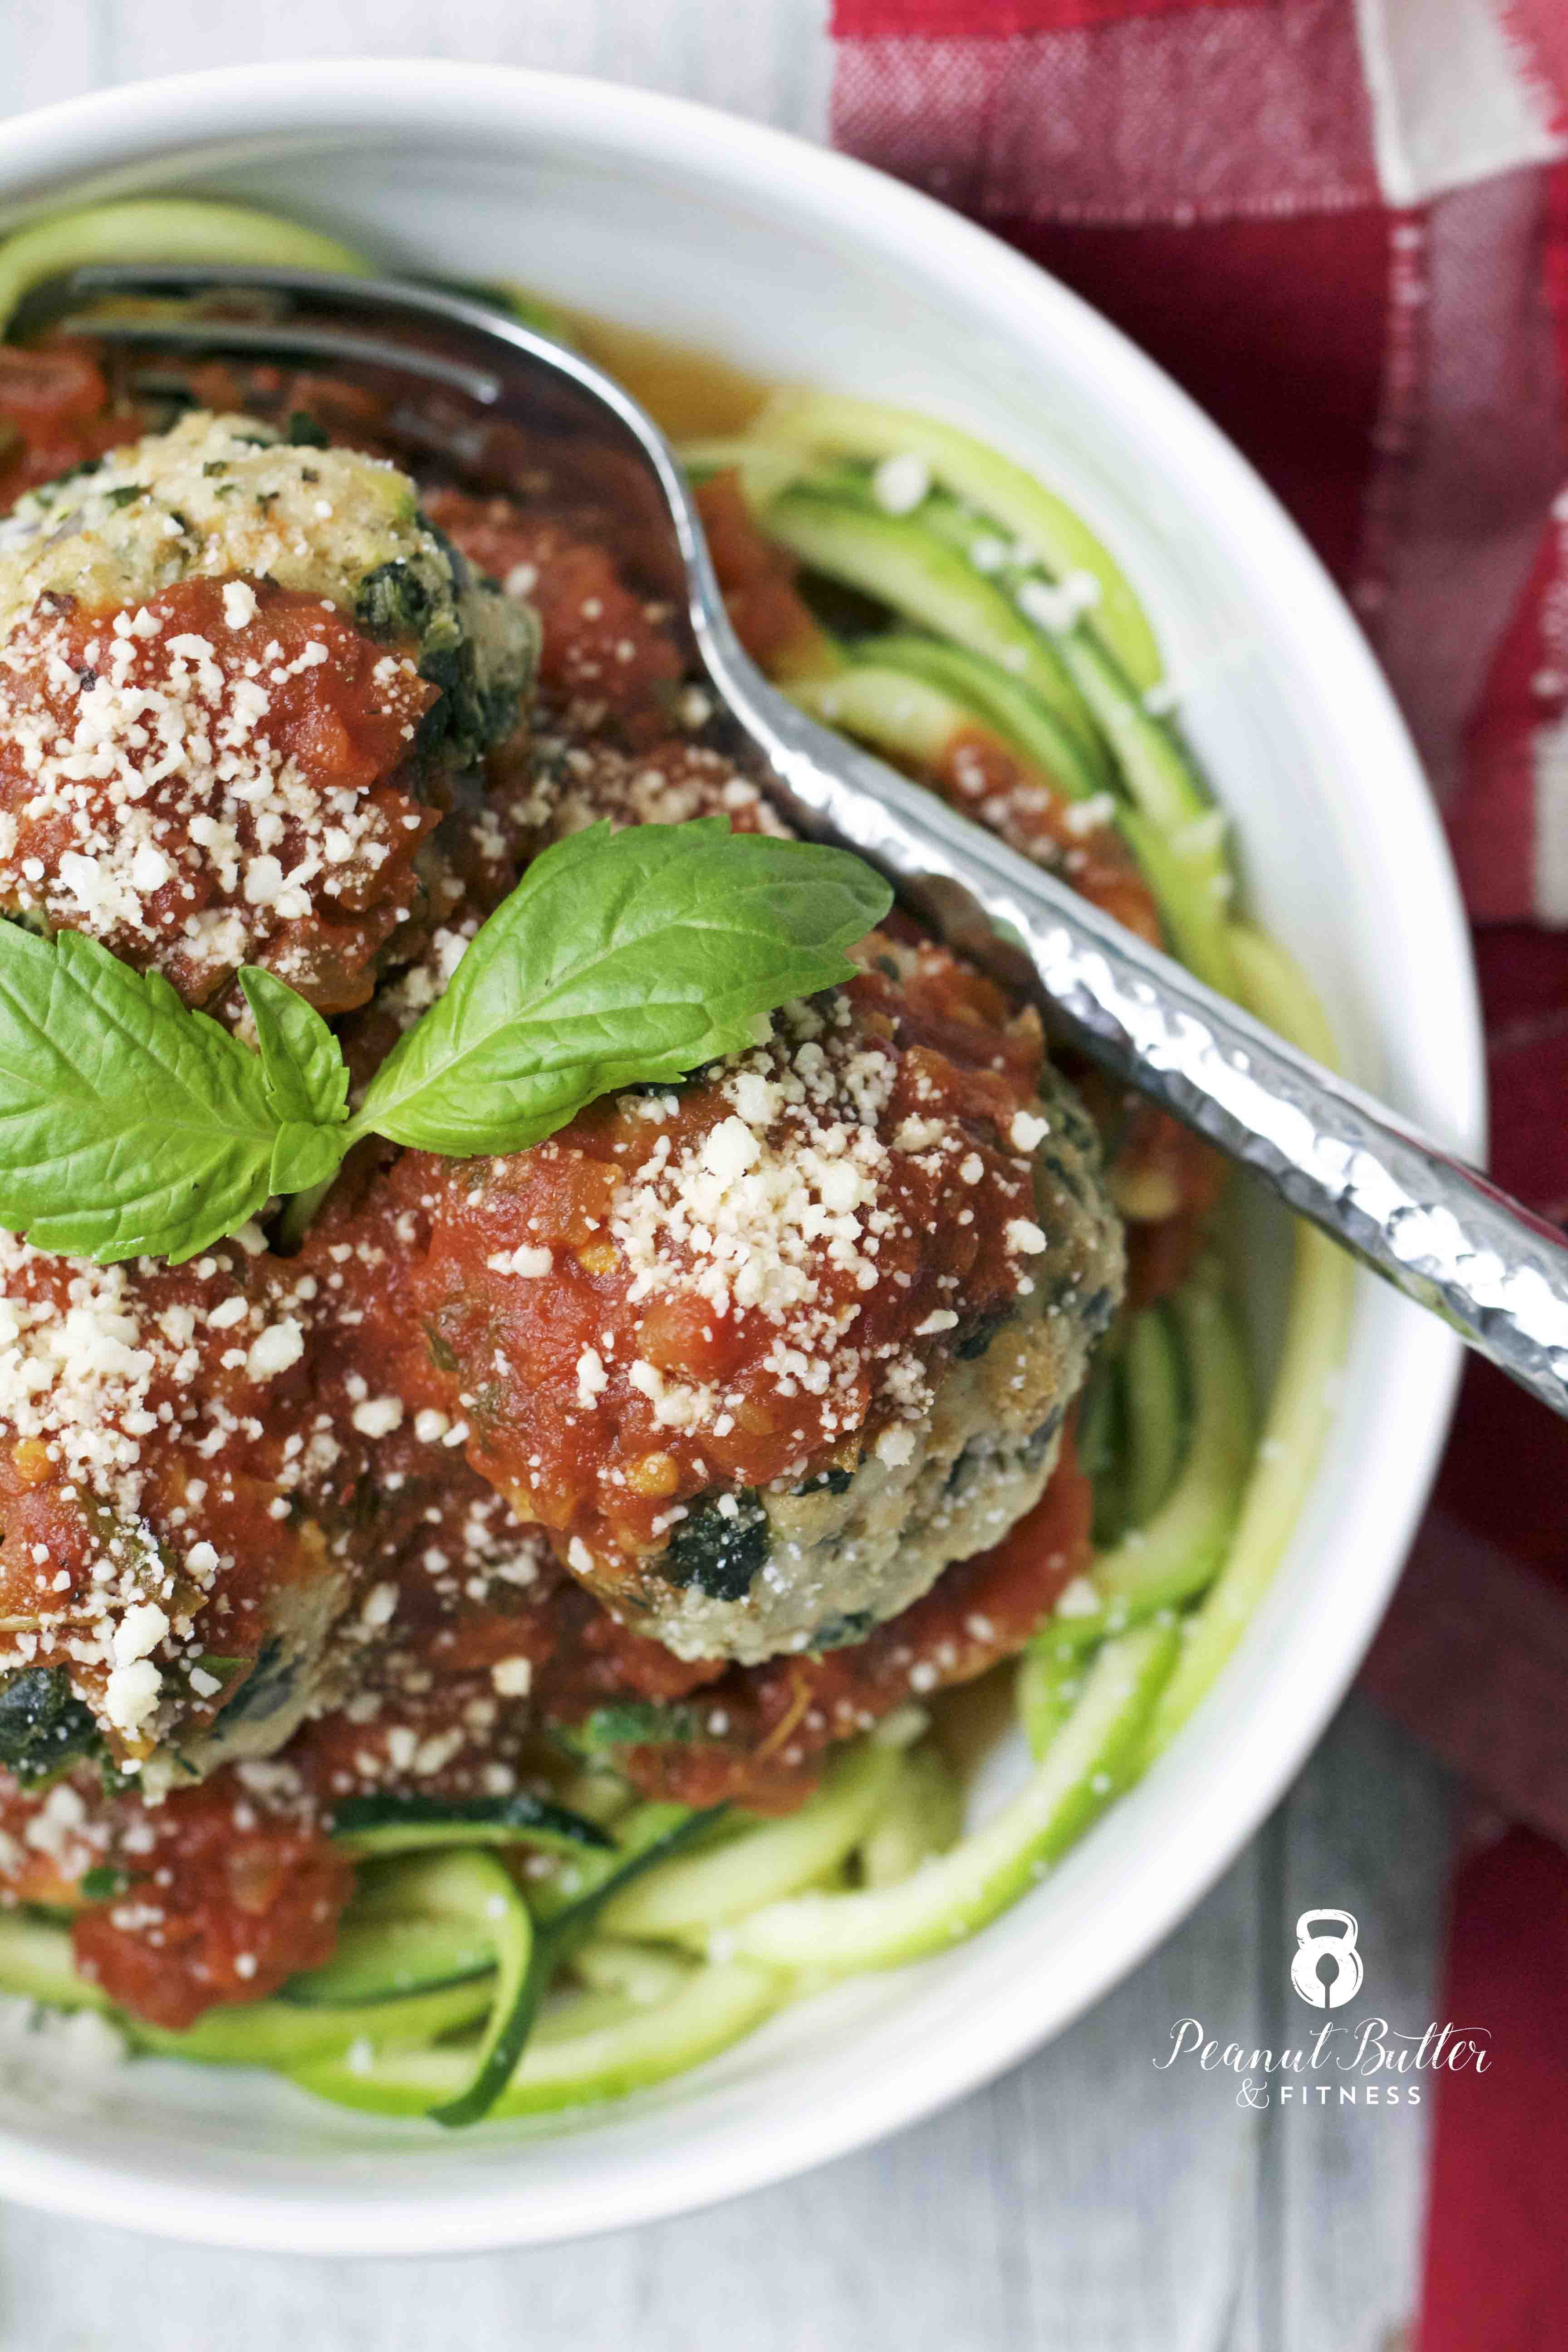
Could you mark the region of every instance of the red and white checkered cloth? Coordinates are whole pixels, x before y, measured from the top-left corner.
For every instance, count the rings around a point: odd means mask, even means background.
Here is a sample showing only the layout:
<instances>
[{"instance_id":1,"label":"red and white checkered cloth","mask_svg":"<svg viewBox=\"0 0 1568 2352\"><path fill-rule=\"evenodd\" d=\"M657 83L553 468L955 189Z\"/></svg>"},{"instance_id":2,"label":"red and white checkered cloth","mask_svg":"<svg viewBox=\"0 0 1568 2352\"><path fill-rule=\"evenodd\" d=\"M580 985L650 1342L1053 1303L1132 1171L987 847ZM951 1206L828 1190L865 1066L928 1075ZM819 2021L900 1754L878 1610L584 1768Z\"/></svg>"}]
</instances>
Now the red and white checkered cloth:
<instances>
[{"instance_id":1,"label":"red and white checkered cloth","mask_svg":"<svg viewBox=\"0 0 1568 2352\"><path fill-rule=\"evenodd\" d=\"M1568 1213L1568 0L834 0L836 142L978 218L1084 294L1181 380L1271 481L1352 599L1399 696L1444 813L1477 932L1489 1032L1496 1174L1544 1214ZM1495 2025L1499 2066L1440 2099L1424 2352L1552 2352L1568 2346L1568 2302L1556 2199L1568 2168L1567 2035L1568 1772L1568 1428L1479 1365L1471 1370L1438 1496L1365 1677L1378 1696L1525 1830L1460 1871L1450 2001ZM1538 2210L1521 2192L1526 2177L1556 2184Z\"/></svg>"}]
</instances>

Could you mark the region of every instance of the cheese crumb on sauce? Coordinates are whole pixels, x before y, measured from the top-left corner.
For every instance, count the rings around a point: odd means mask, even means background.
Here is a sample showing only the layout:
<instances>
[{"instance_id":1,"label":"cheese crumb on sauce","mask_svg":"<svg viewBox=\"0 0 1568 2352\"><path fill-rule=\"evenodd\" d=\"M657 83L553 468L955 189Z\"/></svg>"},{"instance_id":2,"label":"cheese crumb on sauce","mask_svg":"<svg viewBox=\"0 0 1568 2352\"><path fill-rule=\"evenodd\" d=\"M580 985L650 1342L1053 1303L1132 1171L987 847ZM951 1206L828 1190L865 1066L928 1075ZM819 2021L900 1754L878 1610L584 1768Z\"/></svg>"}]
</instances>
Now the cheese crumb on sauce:
<instances>
[{"instance_id":1,"label":"cheese crumb on sauce","mask_svg":"<svg viewBox=\"0 0 1568 2352\"><path fill-rule=\"evenodd\" d=\"M389 1434L401 1425L405 1412L403 1400L393 1396L383 1396L355 1404L351 1414L353 1427L366 1437L378 1438Z\"/></svg>"}]
</instances>

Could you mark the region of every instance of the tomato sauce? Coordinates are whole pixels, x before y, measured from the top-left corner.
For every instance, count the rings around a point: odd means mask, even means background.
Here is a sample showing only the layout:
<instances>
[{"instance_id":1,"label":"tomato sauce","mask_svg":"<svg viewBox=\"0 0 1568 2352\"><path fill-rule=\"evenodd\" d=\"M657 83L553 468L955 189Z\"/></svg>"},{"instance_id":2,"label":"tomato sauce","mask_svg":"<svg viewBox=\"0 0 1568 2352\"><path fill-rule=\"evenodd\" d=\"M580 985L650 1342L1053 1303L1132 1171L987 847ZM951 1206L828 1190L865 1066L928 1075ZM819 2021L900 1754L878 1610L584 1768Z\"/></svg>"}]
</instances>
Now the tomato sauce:
<instances>
[{"instance_id":1,"label":"tomato sauce","mask_svg":"<svg viewBox=\"0 0 1568 2352\"><path fill-rule=\"evenodd\" d=\"M746 651L772 677L785 678L818 674L835 666L832 646L796 589L798 566L794 556L759 531L736 474L720 474L699 487L695 498L730 618Z\"/></svg>"},{"instance_id":2,"label":"tomato sauce","mask_svg":"<svg viewBox=\"0 0 1568 2352\"><path fill-rule=\"evenodd\" d=\"M258 2000L276 1991L289 1977L325 1962L334 1948L338 1920L353 1889L353 1866L310 1820L269 1811L226 1772L161 1807L136 1809L113 1829L105 1864L121 1884L110 1901L83 1907L72 1923L76 1966L131 2011L165 2028L182 2031L215 2003Z\"/></svg>"},{"instance_id":3,"label":"tomato sauce","mask_svg":"<svg viewBox=\"0 0 1568 2352\"><path fill-rule=\"evenodd\" d=\"M0 511L9 507L26 492L100 457L139 429L124 417L107 414L108 390L102 372L90 354L73 349L26 350L0 344Z\"/></svg>"},{"instance_id":4,"label":"tomato sauce","mask_svg":"<svg viewBox=\"0 0 1568 2352\"><path fill-rule=\"evenodd\" d=\"M86 612L47 596L0 653L0 811L8 816L0 890L18 909L91 930L126 961L162 971L191 1003L212 998L243 961L269 964L325 1011L342 1010L371 994L376 952L413 908L416 854L438 814L420 803L409 758L418 721L437 697L409 658L375 643L319 599L258 581L192 578L160 591L132 613ZM247 757L243 793L228 782L242 747ZM93 756L110 735L116 754Z\"/></svg>"},{"instance_id":5,"label":"tomato sauce","mask_svg":"<svg viewBox=\"0 0 1568 2352\"><path fill-rule=\"evenodd\" d=\"M719 1660L684 1661L614 1617L539 1549L526 1584L492 1583L475 1600L458 1579L431 1575L428 1543L456 1557L455 1526L482 1485L460 1470L421 1544L390 1571L399 1582L395 1636L363 1661L359 1706L307 1726L287 1751L295 1775L326 1813L343 1796L415 1783L428 1794L494 1793L543 1761L520 1712L497 1707L495 1683L527 1660L529 1719L570 1736L598 1709L644 1702L668 1712L669 1739L616 1744L612 1759L643 1793L700 1805L730 1799L759 1811L789 1811L816 1786L828 1748L912 1700L969 1680L1015 1654L1049 1615L1061 1591L1090 1563L1091 1489L1079 1465L1068 1428L1057 1471L1040 1501L996 1547L949 1569L922 1599L849 1647L740 1666Z\"/></svg>"}]
</instances>

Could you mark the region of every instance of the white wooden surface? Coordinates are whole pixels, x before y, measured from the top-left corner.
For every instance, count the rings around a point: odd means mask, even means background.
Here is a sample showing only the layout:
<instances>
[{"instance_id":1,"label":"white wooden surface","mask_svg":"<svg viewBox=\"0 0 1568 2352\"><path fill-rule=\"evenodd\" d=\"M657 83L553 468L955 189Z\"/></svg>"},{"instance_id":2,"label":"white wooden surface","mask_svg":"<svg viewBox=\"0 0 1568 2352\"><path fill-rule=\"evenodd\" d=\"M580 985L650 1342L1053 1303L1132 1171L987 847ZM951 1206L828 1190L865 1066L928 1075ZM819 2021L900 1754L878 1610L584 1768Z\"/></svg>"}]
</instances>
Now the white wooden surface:
<instances>
[{"instance_id":1,"label":"white wooden surface","mask_svg":"<svg viewBox=\"0 0 1568 2352\"><path fill-rule=\"evenodd\" d=\"M1415 2301L1427 2110L1252 2112L1237 2106L1233 2079L1154 2068L1175 2019L1195 2013L1223 2040L1266 2043L1302 2038L1287 1974L1297 1914L1317 1903L1352 1909L1362 1922L1369 2001L1396 2020L1429 2017L1447 1853L1447 1801L1438 1774L1400 1738L1352 1702L1276 1816L1189 1922L1098 2011L1036 2059L924 2127L801 2181L713 2212L561 2251L445 2262L329 2263L150 2248L145 2241L0 2208L0 2352L686 2352L733 2342L756 2352L1397 2352ZM826 0L276 0L245 14L213 0L0 0L0 115L131 78L290 56L434 55L544 66L675 90L817 137L826 118Z\"/></svg>"},{"instance_id":2,"label":"white wooden surface","mask_svg":"<svg viewBox=\"0 0 1568 2352\"><path fill-rule=\"evenodd\" d=\"M506 63L592 75L691 97L811 136L823 135L830 56L826 33L826 0L268 0L266 7L242 11L219 0L0 0L0 112L14 112L119 81L265 59L356 56L428 56Z\"/></svg>"}]
</instances>

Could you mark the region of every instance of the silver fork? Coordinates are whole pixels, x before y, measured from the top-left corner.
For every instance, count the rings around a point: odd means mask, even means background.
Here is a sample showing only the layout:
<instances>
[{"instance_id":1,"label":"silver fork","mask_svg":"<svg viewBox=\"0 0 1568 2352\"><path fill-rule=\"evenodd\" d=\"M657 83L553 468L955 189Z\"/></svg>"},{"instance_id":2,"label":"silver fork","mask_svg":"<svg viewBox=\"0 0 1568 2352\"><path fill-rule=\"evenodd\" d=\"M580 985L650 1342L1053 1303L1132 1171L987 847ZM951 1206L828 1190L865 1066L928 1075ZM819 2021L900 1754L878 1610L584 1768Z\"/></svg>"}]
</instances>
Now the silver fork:
<instances>
[{"instance_id":1,"label":"silver fork","mask_svg":"<svg viewBox=\"0 0 1568 2352\"><path fill-rule=\"evenodd\" d=\"M774 797L803 832L858 850L949 940L1037 986L1058 1034L1201 1134L1559 1412L1568 1414L1568 1248L1557 1231L1399 1120L1388 1108L1310 1059L1058 881L887 766L805 716L763 678L731 630L687 482L662 433L626 392L588 360L479 303L413 285L289 270L178 265L93 267L53 281L28 299L27 314L111 342L397 372L464 404L476 418L514 421L570 448L614 444L636 457L668 515L672 572L714 696L763 760ZM275 316L62 315L85 297L205 295L227 289L269 299Z\"/></svg>"}]
</instances>

